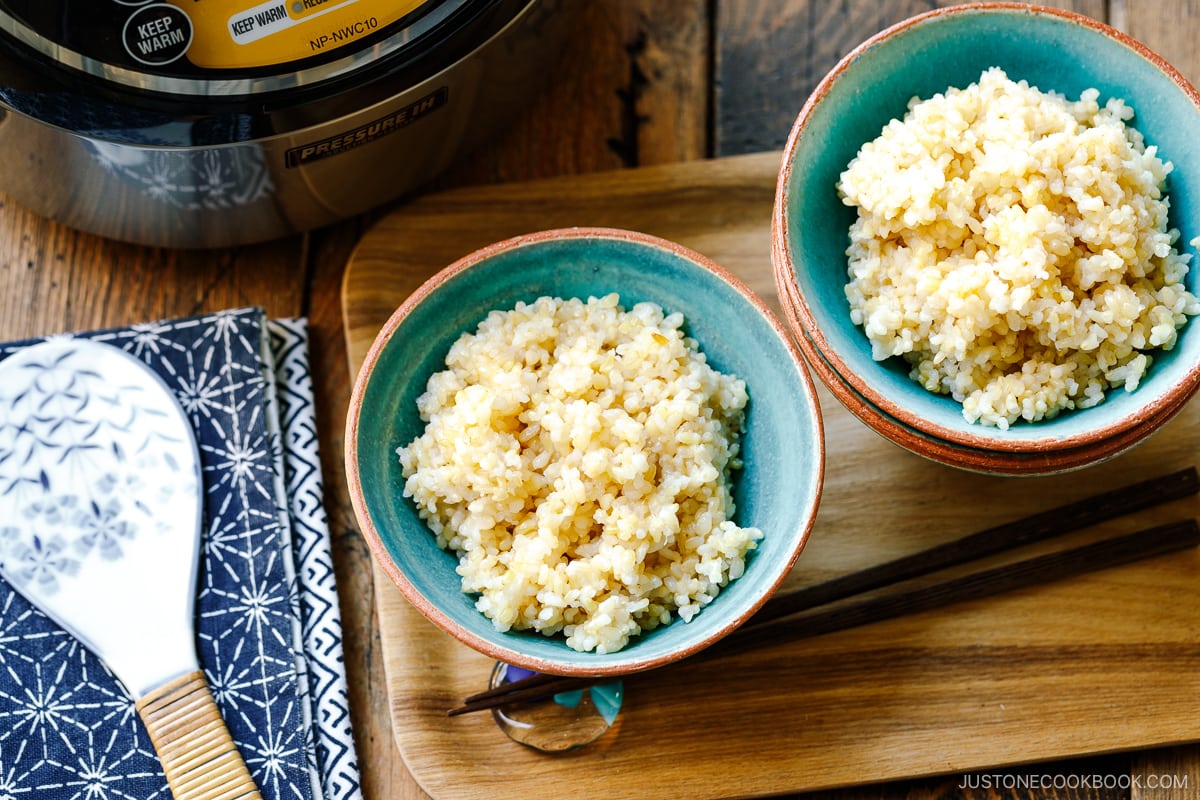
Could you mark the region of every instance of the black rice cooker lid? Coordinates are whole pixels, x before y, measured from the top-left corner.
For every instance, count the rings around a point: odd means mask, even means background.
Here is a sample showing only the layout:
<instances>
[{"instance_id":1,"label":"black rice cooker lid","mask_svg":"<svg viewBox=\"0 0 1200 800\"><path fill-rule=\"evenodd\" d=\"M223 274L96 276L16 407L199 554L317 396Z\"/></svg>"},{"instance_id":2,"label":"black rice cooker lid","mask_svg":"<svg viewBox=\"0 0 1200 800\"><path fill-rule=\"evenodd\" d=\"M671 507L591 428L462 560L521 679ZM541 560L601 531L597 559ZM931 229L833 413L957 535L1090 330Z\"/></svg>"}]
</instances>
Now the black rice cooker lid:
<instances>
[{"instance_id":1,"label":"black rice cooker lid","mask_svg":"<svg viewBox=\"0 0 1200 800\"><path fill-rule=\"evenodd\" d=\"M170 145L205 145L247 140L296 130L377 103L455 63L507 25L531 0L136 0L0 0L0 103L54 125L112 141L143 142L143 128L153 127L158 138L173 127L163 121L187 120L191 131L184 140L149 142ZM209 140L194 132L211 120Z\"/></svg>"}]
</instances>

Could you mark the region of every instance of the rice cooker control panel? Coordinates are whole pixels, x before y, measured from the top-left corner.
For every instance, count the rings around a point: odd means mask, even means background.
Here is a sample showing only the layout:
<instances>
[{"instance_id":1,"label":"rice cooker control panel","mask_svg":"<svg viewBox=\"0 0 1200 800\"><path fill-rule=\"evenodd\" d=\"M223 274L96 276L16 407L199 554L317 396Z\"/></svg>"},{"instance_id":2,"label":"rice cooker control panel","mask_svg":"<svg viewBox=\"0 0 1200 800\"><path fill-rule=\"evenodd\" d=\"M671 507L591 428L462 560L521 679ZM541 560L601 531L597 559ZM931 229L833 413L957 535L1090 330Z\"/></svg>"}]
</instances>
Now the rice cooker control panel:
<instances>
[{"instance_id":1,"label":"rice cooker control panel","mask_svg":"<svg viewBox=\"0 0 1200 800\"><path fill-rule=\"evenodd\" d=\"M432 0L166 0L66 0L57 3L44 0L3 0L0 4L0 21L5 29L45 51L47 42L89 61L141 72L181 77L210 78L233 71L240 73L264 71L305 61L336 57L345 47L366 44L388 28L420 14L423 6L436 5Z\"/></svg>"}]
</instances>

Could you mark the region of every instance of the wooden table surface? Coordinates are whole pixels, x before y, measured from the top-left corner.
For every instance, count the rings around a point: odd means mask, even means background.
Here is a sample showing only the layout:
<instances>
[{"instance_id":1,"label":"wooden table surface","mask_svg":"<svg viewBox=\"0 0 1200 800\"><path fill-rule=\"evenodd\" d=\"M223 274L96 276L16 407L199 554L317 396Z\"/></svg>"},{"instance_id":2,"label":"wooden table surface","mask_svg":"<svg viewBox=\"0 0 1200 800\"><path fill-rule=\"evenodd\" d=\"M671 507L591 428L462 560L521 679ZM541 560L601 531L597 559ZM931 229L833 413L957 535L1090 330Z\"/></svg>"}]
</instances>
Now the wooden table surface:
<instances>
[{"instance_id":1,"label":"wooden table surface","mask_svg":"<svg viewBox=\"0 0 1200 800\"><path fill-rule=\"evenodd\" d=\"M547 86L510 129L424 190L588 172L779 149L804 98L836 60L865 38L895 21L944 3L925 0L651 0L569 0L583 5L574 41ZM320 230L272 243L217 251L173 251L127 245L76 232L32 214L0 195L0 336L8 339L144 321L249 305L261 305L273 316L308 316L326 492L345 631L345 655L365 800L395 800L425 797L407 773L392 740L377 632L370 561L348 501L342 464L343 427L349 390L339 291L344 266L361 234L388 208ZM956 775L805 795L840 800L867 798L1180 798L1200 796L1200 744L1000 770L994 775ZM1194 82L1200 82L1200 3L1195 0L1063 0L1054 3L1106 21L1152 46ZM1180 704L1180 714L1197 714L1197 698L1166 698ZM1031 776L1039 776L1041 787L1021 788Z\"/></svg>"}]
</instances>

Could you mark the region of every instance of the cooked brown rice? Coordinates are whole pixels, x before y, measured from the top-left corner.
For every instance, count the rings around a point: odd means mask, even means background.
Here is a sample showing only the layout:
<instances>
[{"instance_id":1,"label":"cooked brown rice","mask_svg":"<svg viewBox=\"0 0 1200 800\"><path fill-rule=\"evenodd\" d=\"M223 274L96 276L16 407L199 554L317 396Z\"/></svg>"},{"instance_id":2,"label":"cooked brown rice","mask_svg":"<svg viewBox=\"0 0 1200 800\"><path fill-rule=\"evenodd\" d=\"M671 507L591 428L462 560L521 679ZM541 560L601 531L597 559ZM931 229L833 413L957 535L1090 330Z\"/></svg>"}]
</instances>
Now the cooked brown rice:
<instances>
[{"instance_id":1,"label":"cooked brown rice","mask_svg":"<svg viewBox=\"0 0 1200 800\"><path fill-rule=\"evenodd\" d=\"M1188 317L1200 311L1200 301L1182 285L1191 257L1175 249L1178 232L1167 228L1168 199L1162 189L1171 169L1130 125L1134 111L1118 98L1099 106L1097 89L1086 90L1076 102L1011 79L994 67L965 89L952 89L923 101L914 98L904 119L890 122L877 139L865 145L841 176L838 187L846 204L858 207L848 250L850 279L845 290L854 323L864 328L876 360L900 355L911 364L911 377L933 392L949 394L962 404L965 419L1004 428L1019 420L1034 421L1100 403L1110 387L1136 388L1151 364L1153 349L1170 349Z\"/></svg>"},{"instance_id":2,"label":"cooked brown rice","mask_svg":"<svg viewBox=\"0 0 1200 800\"><path fill-rule=\"evenodd\" d=\"M572 649L605 653L623 648L631 636L669 622L675 612L687 622L744 570L746 556L763 534L734 524L729 472L739 466L739 440L747 398L745 381L716 372L681 329L683 318L644 302L625 312L615 294L584 302L546 297L489 314L474 333L464 334L450 349L444 370L433 375L417 405L427 428L412 444L398 449L406 488L442 547L457 552L463 592L479 594L476 605L499 630L530 629L551 635L561 631Z\"/></svg>"}]
</instances>

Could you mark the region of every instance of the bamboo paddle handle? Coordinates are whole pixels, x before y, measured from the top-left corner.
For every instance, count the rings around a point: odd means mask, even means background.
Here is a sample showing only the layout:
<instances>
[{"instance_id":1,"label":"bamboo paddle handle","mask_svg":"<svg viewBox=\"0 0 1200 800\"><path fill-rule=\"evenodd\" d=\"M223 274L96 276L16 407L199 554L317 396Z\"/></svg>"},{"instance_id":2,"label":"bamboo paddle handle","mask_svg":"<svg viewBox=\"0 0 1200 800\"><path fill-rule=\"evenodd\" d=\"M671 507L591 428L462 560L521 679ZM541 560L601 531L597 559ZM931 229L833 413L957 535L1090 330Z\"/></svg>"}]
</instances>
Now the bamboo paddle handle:
<instances>
[{"instance_id":1,"label":"bamboo paddle handle","mask_svg":"<svg viewBox=\"0 0 1200 800\"><path fill-rule=\"evenodd\" d=\"M196 671L168 683L138 700L136 706L159 757L175 800L262 800L259 792L218 710L203 672Z\"/></svg>"}]
</instances>

